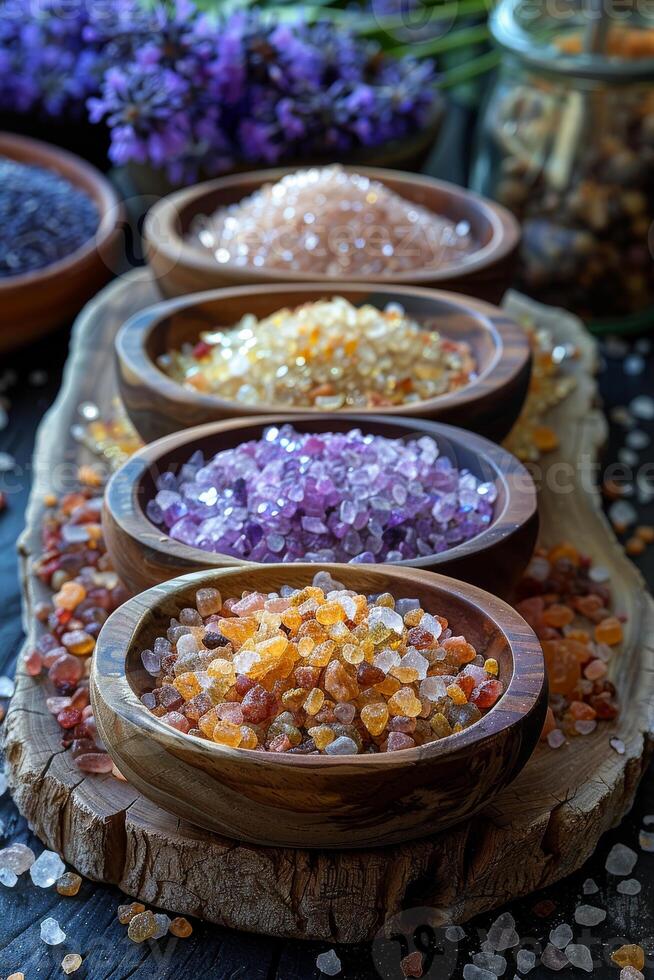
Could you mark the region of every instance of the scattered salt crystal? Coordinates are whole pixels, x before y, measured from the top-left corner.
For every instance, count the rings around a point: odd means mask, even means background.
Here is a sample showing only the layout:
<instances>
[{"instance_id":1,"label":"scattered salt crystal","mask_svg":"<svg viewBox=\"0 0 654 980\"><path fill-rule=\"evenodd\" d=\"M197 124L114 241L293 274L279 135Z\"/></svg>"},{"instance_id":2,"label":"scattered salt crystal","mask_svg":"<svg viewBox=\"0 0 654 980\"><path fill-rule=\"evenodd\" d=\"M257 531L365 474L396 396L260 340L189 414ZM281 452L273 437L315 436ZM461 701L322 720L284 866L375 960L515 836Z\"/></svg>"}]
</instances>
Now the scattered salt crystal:
<instances>
[{"instance_id":1,"label":"scattered salt crystal","mask_svg":"<svg viewBox=\"0 0 654 980\"><path fill-rule=\"evenodd\" d=\"M0 473L6 473L11 471L15 468L16 462L13 456L8 453L4 452L0 452Z\"/></svg>"},{"instance_id":2,"label":"scattered salt crystal","mask_svg":"<svg viewBox=\"0 0 654 980\"><path fill-rule=\"evenodd\" d=\"M325 753L331 755L350 755L357 754L358 748L354 740L346 736L340 736L325 747Z\"/></svg>"},{"instance_id":3,"label":"scattered salt crystal","mask_svg":"<svg viewBox=\"0 0 654 980\"><path fill-rule=\"evenodd\" d=\"M636 353L635 354L631 354L624 359L623 366L624 373L629 376L636 376L642 373L645 368L645 360L640 354Z\"/></svg>"},{"instance_id":4,"label":"scattered salt crystal","mask_svg":"<svg viewBox=\"0 0 654 980\"><path fill-rule=\"evenodd\" d=\"M522 949L518 951L516 961L517 969L521 974L525 974L531 971L534 967L536 963L536 954L530 950Z\"/></svg>"},{"instance_id":5,"label":"scattered salt crystal","mask_svg":"<svg viewBox=\"0 0 654 980\"><path fill-rule=\"evenodd\" d=\"M642 829L639 834L639 844L642 850L648 853L654 852L654 833L650 833Z\"/></svg>"},{"instance_id":6,"label":"scattered salt crystal","mask_svg":"<svg viewBox=\"0 0 654 980\"><path fill-rule=\"evenodd\" d=\"M13 843L0 851L0 868L6 868L12 871L17 875L21 875L31 867L35 860L35 856L33 850L22 843Z\"/></svg>"},{"instance_id":7,"label":"scattered salt crystal","mask_svg":"<svg viewBox=\"0 0 654 980\"><path fill-rule=\"evenodd\" d=\"M565 950L565 954L570 964L575 967L589 973L593 971L593 961L591 951L587 946L580 944L569 944Z\"/></svg>"},{"instance_id":8,"label":"scattered salt crystal","mask_svg":"<svg viewBox=\"0 0 654 980\"><path fill-rule=\"evenodd\" d=\"M0 884L10 888L15 886L18 880L18 876L13 871L6 867L0 867Z\"/></svg>"},{"instance_id":9,"label":"scattered salt crystal","mask_svg":"<svg viewBox=\"0 0 654 980\"><path fill-rule=\"evenodd\" d=\"M548 745L553 749L556 749L562 746L566 742L565 736L561 730L556 728L548 733L547 738Z\"/></svg>"},{"instance_id":10,"label":"scattered salt crystal","mask_svg":"<svg viewBox=\"0 0 654 980\"><path fill-rule=\"evenodd\" d=\"M463 974L464 980L496 980L496 975L490 971L477 966L473 964L466 964L463 969Z\"/></svg>"},{"instance_id":11,"label":"scattered salt crystal","mask_svg":"<svg viewBox=\"0 0 654 980\"><path fill-rule=\"evenodd\" d=\"M619 980L645 980L643 973L632 966L626 966L621 971Z\"/></svg>"},{"instance_id":12,"label":"scattered salt crystal","mask_svg":"<svg viewBox=\"0 0 654 980\"><path fill-rule=\"evenodd\" d=\"M639 458L637 453L632 449L626 446L619 449L617 455L618 460L625 466L632 467L637 466Z\"/></svg>"},{"instance_id":13,"label":"scattered salt crystal","mask_svg":"<svg viewBox=\"0 0 654 980\"><path fill-rule=\"evenodd\" d=\"M419 689L420 697L425 698L431 701L438 701L443 699L446 695L446 685L441 676L435 675L425 678L421 683Z\"/></svg>"},{"instance_id":14,"label":"scattered salt crystal","mask_svg":"<svg viewBox=\"0 0 654 980\"><path fill-rule=\"evenodd\" d=\"M565 953L552 944L548 944L545 948L541 956L541 964L547 968L554 971L560 971L570 964Z\"/></svg>"},{"instance_id":15,"label":"scattered salt crystal","mask_svg":"<svg viewBox=\"0 0 654 980\"><path fill-rule=\"evenodd\" d=\"M588 895L597 893L600 889L594 880L595 879L589 878L584 881L582 888L583 894Z\"/></svg>"},{"instance_id":16,"label":"scattered salt crystal","mask_svg":"<svg viewBox=\"0 0 654 980\"><path fill-rule=\"evenodd\" d=\"M621 843L617 843L611 850L607 858L605 867L608 873L617 876L628 876L632 871L637 861L637 854L634 850Z\"/></svg>"},{"instance_id":17,"label":"scattered salt crystal","mask_svg":"<svg viewBox=\"0 0 654 980\"><path fill-rule=\"evenodd\" d=\"M63 959L61 965L62 971L67 975L74 973L79 969L83 962L81 954L73 953L75 954L67 954Z\"/></svg>"},{"instance_id":18,"label":"scattered salt crystal","mask_svg":"<svg viewBox=\"0 0 654 980\"><path fill-rule=\"evenodd\" d=\"M423 629L434 637L434 639L438 639L441 635L443 628L439 620L429 613L425 613L420 620L420 628Z\"/></svg>"},{"instance_id":19,"label":"scattered salt crystal","mask_svg":"<svg viewBox=\"0 0 654 980\"><path fill-rule=\"evenodd\" d=\"M578 719L575 723L575 730L581 735L590 735L597 727L597 722L592 719Z\"/></svg>"},{"instance_id":20,"label":"scattered salt crystal","mask_svg":"<svg viewBox=\"0 0 654 980\"><path fill-rule=\"evenodd\" d=\"M56 919L49 917L42 921L40 929L41 938L47 945L54 946L59 945L65 941L66 935L60 927Z\"/></svg>"},{"instance_id":21,"label":"scattered salt crystal","mask_svg":"<svg viewBox=\"0 0 654 980\"><path fill-rule=\"evenodd\" d=\"M588 905L579 905L575 911L575 920L578 924L591 927L598 925L606 919L607 911Z\"/></svg>"},{"instance_id":22,"label":"scattered salt crystal","mask_svg":"<svg viewBox=\"0 0 654 980\"><path fill-rule=\"evenodd\" d=\"M464 939L466 935L465 930L461 926L455 925L457 926L448 926L445 930L445 937L447 941L456 943Z\"/></svg>"},{"instance_id":23,"label":"scattered salt crystal","mask_svg":"<svg viewBox=\"0 0 654 980\"><path fill-rule=\"evenodd\" d=\"M633 399L629 405L629 409L632 415L639 419L648 420L654 419L654 400L650 396L642 395Z\"/></svg>"},{"instance_id":24,"label":"scattered salt crystal","mask_svg":"<svg viewBox=\"0 0 654 980\"><path fill-rule=\"evenodd\" d=\"M515 927L515 921L513 917L510 913L506 912L501 914L494 922L488 931L487 940L494 950L500 952L518 945L519 941L519 937Z\"/></svg>"},{"instance_id":25,"label":"scattered salt crystal","mask_svg":"<svg viewBox=\"0 0 654 980\"><path fill-rule=\"evenodd\" d=\"M622 894L633 896L639 894L641 890L641 883L636 879L631 878L619 882L617 886L617 891Z\"/></svg>"},{"instance_id":26,"label":"scattered salt crystal","mask_svg":"<svg viewBox=\"0 0 654 980\"><path fill-rule=\"evenodd\" d=\"M646 827L647 826L654 824L654 814L650 815L645 815L643 818L643 823Z\"/></svg>"},{"instance_id":27,"label":"scattered salt crystal","mask_svg":"<svg viewBox=\"0 0 654 980\"><path fill-rule=\"evenodd\" d=\"M650 443L650 438L647 433L640 429L632 429L625 437L626 446L634 450L641 450L647 447Z\"/></svg>"},{"instance_id":28,"label":"scattered salt crystal","mask_svg":"<svg viewBox=\"0 0 654 980\"><path fill-rule=\"evenodd\" d=\"M155 913L154 918L158 928L151 938L156 940L161 938L167 934L168 932L171 921L170 917L162 913Z\"/></svg>"},{"instance_id":29,"label":"scattered salt crystal","mask_svg":"<svg viewBox=\"0 0 654 980\"><path fill-rule=\"evenodd\" d=\"M0 770L0 797L4 795L8 788L8 781L5 773Z\"/></svg>"},{"instance_id":30,"label":"scattered salt crystal","mask_svg":"<svg viewBox=\"0 0 654 980\"><path fill-rule=\"evenodd\" d=\"M621 755L625 754L626 749L625 744L622 739L616 738L611 738L609 744L614 750L617 754Z\"/></svg>"},{"instance_id":31,"label":"scattered salt crystal","mask_svg":"<svg viewBox=\"0 0 654 980\"><path fill-rule=\"evenodd\" d=\"M589 579L596 583L603 583L609 581L610 577L610 572L605 566L597 565L593 565L588 572Z\"/></svg>"},{"instance_id":32,"label":"scattered salt crystal","mask_svg":"<svg viewBox=\"0 0 654 980\"><path fill-rule=\"evenodd\" d=\"M46 888L51 887L56 881L65 871L65 864L55 852L45 850L30 867L30 875L33 883L39 887Z\"/></svg>"},{"instance_id":33,"label":"scattered salt crystal","mask_svg":"<svg viewBox=\"0 0 654 980\"><path fill-rule=\"evenodd\" d=\"M628 526L634 523L637 518L637 513L633 505L623 500L619 500L612 503L608 510L608 514L611 521L614 525L623 526Z\"/></svg>"},{"instance_id":34,"label":"scattered salt crystal","mask_svg":"<svg viewBox=\"0 0 654 980\"><path fill-rule=\"evenodd\" d=\"M0 676L0 698L9 698L13 696L15 687L14 682L11 678L4 676Z\"/></svg>"},{"instance_id":35,"label":"scattered salt crystal","mask_svg":"<svg viewBox=\"0 0 654 980\"><path fill-rule=\"evenodd\" d=\"M316 960L316 965L323 974L330 976L337 976L341 971L341 962L335 951L332 949L324 953L319 954Z\"/></svg>"},{"instance_id":36,"label":"scattered salt crystal","mask_svg":"<svg viewBox=\"0 0 654 980\"><path fill-rule=\"evenodd\" d=\"M481 952L473 955L473 962L476 966L489 971L497 977L502 976L506 970L507 962L503 956L488 952Z\"/></svg>"},{"instance_id":37,"label":"scattered salt crystal","mask_svg":"<svg viewBox=\"0 0 654 980\"><path fill-rule=\"evenodd\" d=\"M551 943L559 949L565 949L571 941L573 937L573 931L567 923L564 923L551 930L549 938Z\"/></svg>"}]
</instances>

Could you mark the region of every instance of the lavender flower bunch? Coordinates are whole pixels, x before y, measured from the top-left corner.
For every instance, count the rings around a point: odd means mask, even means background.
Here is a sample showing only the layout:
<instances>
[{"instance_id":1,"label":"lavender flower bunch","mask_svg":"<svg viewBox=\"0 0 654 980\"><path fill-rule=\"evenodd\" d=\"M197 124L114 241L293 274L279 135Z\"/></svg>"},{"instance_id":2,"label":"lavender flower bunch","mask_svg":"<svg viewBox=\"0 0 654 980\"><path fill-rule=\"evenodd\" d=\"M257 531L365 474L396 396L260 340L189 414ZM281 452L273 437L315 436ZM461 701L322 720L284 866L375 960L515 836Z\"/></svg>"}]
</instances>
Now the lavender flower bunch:
<instances>
[{"instance_id":1,"label":"lavender flower bunch","mask_svg":"<svg viewBox=\"0 0 654 980\"><path fill-rule=\"evenodd\" d=\"M56 117L86 110L92 122L103 122L110 128L112 161L120 165L131 161L163 168L174 183L223 172L237 164L270 165L290 160L332 156L402 138L421 129L430 118L435 99L433 63L384 56L377 46L329 23L279 22L259 12L237 12L227 17L213 17L197 10L190 0L172 0L163 7L140 7L136 0L68 0L62 9L57 0L41 0L37 17L7 17L9 9L24 8L27 0L7 0L0 7L0 106L30 111L36 106Z\"/></svg>"}]
</instances>

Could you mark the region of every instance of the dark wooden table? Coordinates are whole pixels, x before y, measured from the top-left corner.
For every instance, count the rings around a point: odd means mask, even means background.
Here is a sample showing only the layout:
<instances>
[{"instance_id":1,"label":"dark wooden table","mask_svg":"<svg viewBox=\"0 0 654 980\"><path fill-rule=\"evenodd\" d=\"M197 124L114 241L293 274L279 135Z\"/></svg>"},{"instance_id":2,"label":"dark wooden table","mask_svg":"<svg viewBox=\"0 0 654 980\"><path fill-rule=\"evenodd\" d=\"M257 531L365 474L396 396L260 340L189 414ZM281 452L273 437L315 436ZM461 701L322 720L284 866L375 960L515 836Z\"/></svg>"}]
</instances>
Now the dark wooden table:
<instances>
[{"instance_id":1,"label":"dark wooden table","mask_svg":"<svg viewBox=\"0 0 654 980\"><path fill-rule=\"evenodd\" d=\"M77 898L60 898L53 889L38 889L25 874L13 890L0 886L0 979L18 970L29 980L62 977L61 961L66 952L80 952L85 963L74 976L94 980L161 977L222 980L317 980L321 975L316 966L316 956L329 947L324 944L282 941L238 933L197 922L190 940L169 939L134 946L116 919L116 907L125 900L117 889L85 881ZM507 908L515 917L523 947L539 951L547 942L550 930L562 921L572 925L576 941L592 948L596 978L618 977L618 971L610 962L610 951L624 942L640 942L647 954L646 976L654 976L654 854L640 854L633 876L642 882L641 894L632 898L616 893L617 878L608 877L603 867L610 847L618 840L636 849L643 816L654 812L654 768L642 782L635 808L618 829L605 837L587 865L572 878ZM0 475L0 487L8 496L8 509L0 515L0 675L11 675L22 638L20 599L14 545L21 530L30 483L31 456L36 426L58 391L67 351L68 333L63 331L4 360L0 367L0 387L6 384L6 371L14 371L17 379L0 393L9 402L9 425L0 432L0 452L10 453L17 462L16 471ZM462 977L464 964L477 952L495 915L486 916L465 925L466 939L457 944L446 941L442 931L423 927L429 912L418 909L414 913L415 932L407 936L408 947L426 950L426 977L435 980ZM600 385L607 409L627 402L637 394L654 394L654 357L648 355L646 371L634 377L625 376L620 358L605 358ZM382 945L339 948L343 980L399 980L400 974L385 967ZM0 801L0 819L4 824L0 847L14 840L29 843L38 853L42 849L6 794ZM606 921L594 929L574 925L574 908L584 900L608 910ZM68 936L64 945L50 948L40 940L40 922L49 915L55 917ZM651 586L654 581L654 545L637 561ZM606 459L612 461L623 442L623 431L612 424ZM587 877L595 878L600 892L582 899L582 884ZM654 523L654 503L638 508L642 523ZM554 905L549 917L541 917L533 908L547 899ZM515 976L515 950L508 952L505 977ZM36 386L28 380L34 370L47 372L46 383ZM528 976L542 979L554 974L539 965ZM640 461L654 463L654 448L642 452ZM579 971L565 968L560 977L584 976ZM654 422L642 425L654 437ZM459 161L450 159L450 168L459 169Z\"/></svg>"}]
</instances>

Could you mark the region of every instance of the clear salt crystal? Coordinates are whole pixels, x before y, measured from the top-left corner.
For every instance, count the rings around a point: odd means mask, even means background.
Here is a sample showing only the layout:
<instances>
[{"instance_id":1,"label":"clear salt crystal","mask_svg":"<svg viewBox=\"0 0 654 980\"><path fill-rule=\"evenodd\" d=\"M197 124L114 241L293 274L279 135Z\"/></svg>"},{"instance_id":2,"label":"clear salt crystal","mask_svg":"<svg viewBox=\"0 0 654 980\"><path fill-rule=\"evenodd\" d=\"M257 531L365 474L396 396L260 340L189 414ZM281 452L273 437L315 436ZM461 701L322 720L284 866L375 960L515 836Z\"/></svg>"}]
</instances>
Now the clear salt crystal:
<instances>
[{"instance_id":1,"label":"clear salt crystal","mask_svg":"<svg viewBox=\"0 0 654 980\"><path fill-rule=\"evenodd\" d=\"M541 956L541 964L552 971L560 971L570 964L565 952L550 943L545 948Z\"/></svg>"},{"instance_id":2,"label":"clear salt crystal","mask_svg":"<svg viewBox=\"0 0 654 980\"><path fill-rule=\"evenodd\" d=\"M21 843L16 842L9 845L0 851L0 868L6 868L12 871L17 875L21 875L31 867L35 860L35 856L32 849Z\"/></svg>"},{"instance_id":3,"label":"clear salt crystal","mask_svg":"<svg viewBox=\"0 0 654 980\"><path fill-rule=\"evenodd\" d=\"M632 415L639 419L646 420L654 419L654 399L646 395L641 395L633 399L629 405L629 409Z\"/></svg>"},{"instance_id":4,"label":"clear salt crystal","mask_svg":"<svg viewBox=\"0 0 654 980\"><path fill-rule=\"evenodd\" d=\"M553 749L559 748L566 742L565 736L561 730L556 728L548 733L547 738L548 745Z\"/></svg>"},{"instance_id":5,"label":"clear salt crystal","mask_svg":"<svg viewBox=\"0 0 654 980\"><path fill-rule=\"evenodd\" d=\"M636 852L622 843L617 843L611 850L607 858L605 866L608 873L617 876L628 876L632 871L637 861L638 856Z\"/></svg>"},{"instance_id":6,"label":"clear salt crystal","mask_svg":"<svg viewBox=\"0 0 654 980\"><path fill-rule=\"evenodd\" d=\"M10 472L15 468L16 464L15 458L10 454L6 452L0 452L0 473L6 473Z\"/></svg>"},{"instance_id":7,"label":"clear salt crystal","mask_svg":"<svg viewBox=\"0 0 654 980\"><path fill-rule=\"evenodd\" d=\"M426 612L420 620L419 626L434 637L434 639L438 639L441 635L443 627L439 621L432 615Z\"/></svg>"},{"instance_id":8,"label":"clear salt crystal","mask_svg":"<svg viewBox=\"0 0 654 980\"><path fill-rule=\"evenodd\" d=\"M427 676L427 672L429 665L428 661L415 649L411 649L401 660L401 667L415 670L417 674L417 679L421 680L425 680Z\"/></svg>"},{"instance_id":9,"label":"clear salt crystal","mask_svg":"<svg viewBox=\"0 0 654 980\"><path fill-rule=\"evenodd\" d=\"M384 649L374 657L373 664L385 673L389 672L391 668L399 665L401 659L399 654L395 651L390 649Z\"/></svg>"},{"instance_id":10,"label":"clear salt crystal","mask_svg":"<svg viewBox=\"0 0 654 980\"><path fill-rule=\"evenodd\" d=\"M649 814L651 815L645 815L643 818L643 823L646 827L647 826L654 824L654 814Z\"/></svg>"},{"instance_id":11,"label":"clear salt crystal","mask_svg":"<svg viewBox=\"0 0 654 980\"><path fill-rule=\"evenodd\" d=\"M180 636L177 642L177 652L180 657L196 654L199 650L198 639L191 633Z\"/></svg>"},{"instance_id":12,"label":"clear salt crystal","mask_svg":"<svg viewBox=\"0 0 654 980\"><path fill-rule=\"evenodd\" d=\"M463 974L464 980L496 980L496 975L488 970L472 964L466 964L463 969Z\"/></svg>"},{"instance_id":13,"label":"clear salt crystal","mask_svg":"<svg viewBox=\"0 0 654 980\"><path fill-rule=\"evenodd\" d=\"M506 912L501 914L494 922L488 931L487 940L495 951L500 952L518 945L519 941L519 937L515 927L515 921L513 917L510 913Z\"/></svg>"},{"instance_id":14,"label":"clear salt crystal","mask_svg":"<svg viewBox=\"0 0 654 980\"><path fill-rule=\"evenodd\" d=\"M57 853L45 850L30 867L30 875L33 883L37 886L43 888L48 888L52 886L58 878L62 876L65 871L65 865Z\"/></svg>"},{"instance_id":15,"label":"clear salt crystal","mask_svg":"<svg viewBox=\"0 0 654 980\"><path fill-rule=\"evenodd\" d=\"M633 505L624 500L619 500L612 503L608 510L608 515L611 521L614 525L627 527L633 524L637 518L637 512Z\"/></svg>"},{"instance_id":16,"label":"clear salt crystal","mask_svg":"<svg viewBox=\"0 0 654 980\"><path fill-rule=\"evenodd\" d=\"M642 850L648 853L654 852L654 833L650 833L642 829L639 834L639 844Z\"/></svg>"},{"instance_id":17,"label":"clear salt crystal","mask_svg":"<svg viewBox=\"0 0 654 980\"><path fill-rule=\"evenodd\" d=\"M246 674L257 663L261 660L260 655L254 651L243 651L245 652L240 652L234 656L233 661L234 667L237 673L242 674Z\"/></svg>"},{"instance_id":18,"label":"clear salt crystal","mask_svg":"<svg viewBox=\"0 0 654 980\"><path fill-rule=\"evenodd\" d=\"M551 930L549 938L551 943L559 949L565 949L566 947L571 941L573 937L573 931L567 923L564 923Z\"/></svg>"},{"instance_id":19,"label":"clear salt crystal","mask_svg":"<svg viewBox=\"0 0 654 980\"><path fill-rule=\"evenodd\" d=\"M0 698L10 698L13 696L15 687L14 682L11 678L4 676L0 676Z\"/></svg>"},{"instance_id":20,"label":"clear salt crystal","mask_svg":"<svg viewBox=\"0 0 654 980\"><path fill-rule=\"evenodd\" d=\"M434 702L441 700L446 696L446 685L441 676L435 675L425 678L421 683L419 689L420 696Z\"/></svg>"},{"instance_id":21,"label":"clear salt crystal","mask_svg":"<svg viewBox=\"0 0 654 980\"><path fill-rule=\"evenodd\" d=\"M388 629L400 635L403 633L404 625L402 617L393 610L388 607L382 606L374 606L370 611L368 617L368 624L371 629L375 624L380 623Z\"/></svg>"},{"instance_id":22,"label":"clear salt crystal","mask_svg":"<svg viewBox=\"0 0 654 980\"><path fill-rule=\"evenodd\" d=\"M614 750L617 754L621 755L625 754L626 748L625 744L623 740L618 738L611 738L609 742L610 745Z\"/></svg>"},{"instance_id":23,"label":"clear salt crystal","mask_svg":"<svg viewBox=\"0 0 654 980\"><path fill-rule=\"evenodd\" d=\"M10 888L15 886L18 880L18 876L13 871L6 867L0 867L0 884Z\"/></svg>"},{"instance_id":24,"label":"clear salt crystal","mask_svg":"<svg viewBox=\"0 0 654 980\"><path fill-rule=\"evenodd\" d=\"M589 948L582 944L574 944L570 943L565 950L565 954L570 964L578 969L591 973L593 970L593 961L591 952Z\"/></svg>"},{"instance_id":25,"label":"clear salt crystal","mask_svg":"<svg viewBox=\"0 0 654 980\"><path fill-rule=\"evenodd\" d=\"M65 941L66 935L60 927L56 919L49 917L41 922L40 931L41 938L47 945L54 946L59 945Z\"/></svg>"},{"instance_id":26,"label":"clear salt crystal","mask_svg":"<svg viewBox=\"0 0 654 980\"><path fill-rule=\"evenodd\" d=\"M517 954L516 963L517 969L521 974L525 974L529 972L535 967L536 961L536 954L530 950L520 949Z\"/></svg>"},{"instance_id":27,"label":"clear salt crystal","mask_svg":"<svg viewBox=\"0 0 654 980\"><path fill-rule=\"evenodd\" d=\"M619 976L619 980L645 980L643 973L632 966L627 966L622 969Z\"/></svg>"},{"instance_id":28,"label":"clear salt crystal","mask_svg":"<svg viewBox=\"0 0 654 980\"><path fill-rule=\"evenodd\" d=\"M629 376L636 376L641 374L645 368L645 360L638 352L627 356L623 362L623 369L625 374Z\"/></svg>"},{"instance_id":29,"label":"clear salt crystal","mask_svg":"<svg viewBox=\"0 0 654 980\"><path fill-rule=\"evenodd\" d=\"M453 926L448 926L445 930L445 937L447 941L456 943L465 939L466 935L465 930L460 926L457 925Z\"/></svg>"},{"instance_id":30,"label":"clear salt crystal","mask_svg":"<svg viewBox=\"0 0 654 980\"><path fill-rule=\"evenodd\" d=\"M473 961L474 965L491 972L494 976L499 977L503 975L506 970L507 962L503 956L489 952L481 952L473 955Z\"/></svg>"},{"instance_id":31,"label":"clear salt crystal","mask_svg":"<svg viewBox=\"0 0 654 980\"><path fill-rule=\"evenodd\" d=\"M584 881L582 888L583 894L588 895L597 893L600 889L594 880L595 879L589 878Z\"/></svg>"},{"instance_id":32,"label":"clear salt crystal","mask_svg":"<svg viewBox=\"0 0 654 980\"><path fill-rule=\"evenodd\" d=\"M627 447L636 450L641 450L649 446L651 440L648 434L644 431L640 429L632 429L625 437L625 442Z\"/></svg>"},{"instance_id":33,"label":"clear salt crystal","mask_svg":"<svg viewBox=\"0 0 654 980\"><path fill-rule=\"evenodd\" d=\"M609 581L610 577L610 572L605 566L597 565L593 565L588 572L589 579L596 583L603 583Z\"/></svg>"},{"instance_id":34,"label":"clear salt crystal","mask_svg":"<svg viewBox=\"0 0 654 980\"><path fill-rule=\"evenodd\" d=\"M597 722L592 719L578 719L575 723L575 729L580 735L585 736L591 734L597 727Z\"/></svg>"},{"instance_id":35,"label":"clear salt crystal","mask_svg":"<svg viewBox=\"0 0 654 980\"><path fill-rule=\"evenodd\" d=\"M357 754L358 748L354 740L346 736L340 736L325 747L325 753L331 755L348 755Z\"/></svg>"},{"instance_id":36,"label":"clear salt crystal","mask_svg":"<svg viewBox=\"0 0 654 980\"><path fill-rule=\"evenodd\" d=\"M155 913L154 918L157 925L157 929L152 938L156 940L161 938L167 934L168 932L171 921L170 917L162 913Z\"/></svg>"},{"instance_id":37,"label":"clear salt crystal","mask_svg":"<svg viewBox=\"0 0 654 980\"><path fill-rule=\"evenodd\" d=\"M637 879L631 878L618 882L617 889L618 893L633 896L639 894L641 890L641 884Z\"/></svg>"},{"instance_id":38,"label":"clear salt crystal","mask_svg":"<svg viewBox=\"0 0 654 980\"><path fill-rule=\"evenodd\" d=\"M334 949L332 949L324 953L319 954L316 960L316 966L322 973L328 976L337 976L342 970L341 962Z\"/></svg>"},{"instance_id":39,"label":"clear salt crystal","mask_svg":"<svg viewBox=\"0 0 654 980\"><path fill-rule=\"evenodd\" d=\"M605 910L595 907L587 905L580 905L575 910L575 921L581 925L591 927L598 925L605 920L607 914Z\"/></svg>"}]
</instances>

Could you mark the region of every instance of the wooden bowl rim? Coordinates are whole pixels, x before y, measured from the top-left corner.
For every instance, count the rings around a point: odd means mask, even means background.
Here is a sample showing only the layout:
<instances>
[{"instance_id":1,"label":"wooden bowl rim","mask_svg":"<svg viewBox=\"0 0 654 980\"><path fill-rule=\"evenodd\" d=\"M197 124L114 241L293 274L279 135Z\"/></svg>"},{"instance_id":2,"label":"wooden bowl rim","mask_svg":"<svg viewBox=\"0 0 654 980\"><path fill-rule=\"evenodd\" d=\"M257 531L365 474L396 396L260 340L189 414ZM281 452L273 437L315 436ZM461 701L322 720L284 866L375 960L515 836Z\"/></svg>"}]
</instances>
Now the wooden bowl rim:
<instances>
[{"instance_id":1,"label":"wooden bowl rim","mask_svg":"<svg viewBox=\"0 0 654 980\"><path fill-rule=\"evenodd\" d=\"M98 638L92 666L92 684L110 709L130 724L140 727L155 736L164 735L182 750L192 748L208 752L218 759L222 757L262 766L268 763L305 769L353 766L396 767L403 762L410 764L439 759L475 744L482 745L520 724L537 708L546 685L544 661L541 645L532 629L508 603L477 587L446 576L421 570L411 570L411 578L432 587L435 592L448 592L473 614L488 618L504 637L512 660L511 678L500 699L478 722L439 741L396 752L337 757L328 755L308 756L271 753L225 746L181 732L164 723L141 703L130 685L125 667L127 656L146 616L160 601L191 585L197 588L218 585L235 573L234 569L205 570L182 576L154 587L129 600L111 615L103 627ZM107 649L107 638L116 627L130 630L130 643L120 661L119 669ZM293 563L296 571L305 571L310 580L318 570L326 570L335 576L342 573L343 566L332 564ZM388 565L365 566L366 572L406 580L406 571ZM279 570L289 568L282 564L252 566L257 575L264 575L266 570ZM510 704L519 714L519 718L511 718ZM141 607L145 601L148 608L144 613Z\"/></svg>"},{"instance_id":2,"label":"wooden bowl rim","mask_svg":"<svg viewBox=\"0 0 654 980\"><path fill-rule=\"evenodd\" d=\"M101 252L115 233L123 214L123 207L115 190L101 172L83 159L68 151L42 141L0 130L0 155L24 163L37 165L54 172L70 181L77 189L81 189L91 198L98 208L98 226L90 237L72 252L41 269L0 279L0 299L13 290L43 287L49 282L69 275L90 258Z\"/></svg>"},{"instance_id":3,"label":"wooden bowl rim","mask_svg":"<svg viewBox=\"0 0 654 980\"><path fill-rule=\"evenodd\" d=\"M383 285L352 281L341 283L338 289L328 290L326 295L350 297L356 292L388 295L388 301L414 298L433 302L439 300L454 307L474 322L475 329L486 334L494 345L494 354L476 378L459 389L413 403L348 410L358 415L413 416L439 409L461 408L498 392L522 373L531 360L531 350L527 334L512 317L500 308L486 302L451 291L428 289L423 287ZM308 301L326 297L325 284L320 282L283 285L279 284L229 287L201 292L159 302L133 315L119 329L114 343L117 355L127 368L143 381L147 388L154 389L164 397L185 405L210 410L227 409L241 416L254 416L273 413L311 414L321 417L326 414L323 410L310 406L291 406L275 403L246 405L211 394L196 392L167 375L150 357L146 348L148 339L170 315L210 302L242 298L246 314L248 296L285 295L290 292L306 295ZM510 359L503 356L507 344L515 350L516 356Z\"/></svg>"},{"instance_id":4,"label":"wooden bowl rim","mask_svg":"<svg viewBox=\"0 0 654 980\"><path fill-rule=\"evenodd\" d=\"M450 425L417 418L399 418L343 413L321 413L323 421L365 430L367 424L391 426L398 430L397 436L428 435L456 446L463 445L490 466L504 493L505 502L502 511L494 514L491 524L477 535L441 553L393 562L392 566L417 569L477 555L482 561L484 551L496 545L538 514L537 491L529 472L518 459L506 450L480 435ZM240 567L246 565L266 568L269 563L253 562L217 552L208 552L177 541L150 521L138 493L138 487L145 474L161 457L209 436L240 429L314 422L315 415L301 416L274 415L227 419L182 430L150 443L132 455L112 476L106 488L104 506L122 531L143 545L145 536L152 536L146 547L159 553L200 566ZM126 481L129 488L129 512L124 512L125 496L123 489ZM192 450L182 453L184 463L192 454ZM348 563L334 563L337 568L348 567Z\"/></svg>"},{"instance_id":5,"label":"wooden bowl rim","mask_svg":"<svg viewBox=\"0 0 654 980\"><path fill-rule=\"evenodd\" d=\"M165 256L168 261L200 269L210 275L220 270L242 276L246 275L253 283L276 282L282 283L317 282L337 283L340 278L323 274L260 269L226 263L219 266L207 251L187 241L179 232L178 218L182 211L194 205L206 195L248 185L241 197L247 197L266 183L275 183L283 177L297 171L297 167L282 167L230 175L182 189L164 197L149 210L144 227L144 236L147 243ZM426 190L437 191L481 212L492 229L491 239L487 244L440 268L409 270L390 276L371 277L370 281L392 284L432 283L470 275L502 260L513 252L521 237L520 225L514 215L501 205L458 185L428 176L392 169L343 165L343 169L384 183L385 176L400 185L416 185Z\"/></svg>"}]
</instances>

